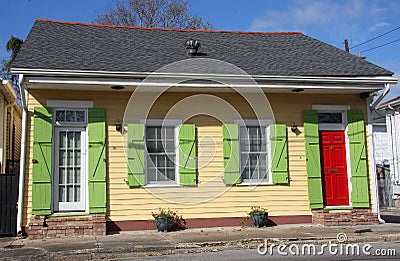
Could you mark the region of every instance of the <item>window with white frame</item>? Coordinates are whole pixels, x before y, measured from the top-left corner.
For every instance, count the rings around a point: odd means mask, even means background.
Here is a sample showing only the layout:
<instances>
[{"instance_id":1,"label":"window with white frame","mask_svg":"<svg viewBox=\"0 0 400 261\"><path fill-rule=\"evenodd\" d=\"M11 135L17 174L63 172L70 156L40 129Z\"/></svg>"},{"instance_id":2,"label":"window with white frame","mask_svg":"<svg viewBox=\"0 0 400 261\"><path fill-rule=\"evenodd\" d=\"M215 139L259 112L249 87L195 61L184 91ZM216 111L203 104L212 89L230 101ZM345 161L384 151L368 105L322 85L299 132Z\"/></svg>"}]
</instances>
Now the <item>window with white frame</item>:
<instances>
[{"instance_id":1,"label":"window with white frame","mask_svg":"<svg viewBox=\"0 0 400 261\"><path fill-rule=\"evenodd\" d=\"M241 173L242 183L257 182L270 183L269 155L269 151L268 132L269 134L268 124L264 122L262 124L257 121L245 121L245 124L239 126L240 155Z\"/></svg>"},{"instance_id":2,"label":"window with white frame","mask_svg":"<svg viewBox=\"0 0 400 261\"><path fill-rule=\"evenodd\" d=\"M178 183L177 166L178 155L177 150L178 146L177 141L177 125L170 123L169 124L164 122L163 124L152 123L146 124L145 131L145 139L147 155L146 174L146 184L174 184Z\"/></svg>"}]
</instances>

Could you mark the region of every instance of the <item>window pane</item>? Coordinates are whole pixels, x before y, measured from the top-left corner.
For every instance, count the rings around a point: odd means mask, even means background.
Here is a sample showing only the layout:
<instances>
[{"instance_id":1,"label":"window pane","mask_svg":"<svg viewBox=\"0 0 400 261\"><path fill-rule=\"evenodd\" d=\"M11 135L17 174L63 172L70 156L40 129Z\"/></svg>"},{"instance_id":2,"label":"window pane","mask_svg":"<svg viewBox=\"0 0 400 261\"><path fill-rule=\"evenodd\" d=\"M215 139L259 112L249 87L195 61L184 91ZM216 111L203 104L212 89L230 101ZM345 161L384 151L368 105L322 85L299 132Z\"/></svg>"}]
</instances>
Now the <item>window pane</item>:
<instances>
[{"instance_id":1,"label":"window pane","mask_svg":"<svg viewBox=\"0 0 400 261\"><path fill-rule=\"evenodd\" d=\"M73 152L72 150L68 150L67 153L67 164L68 166L72 166L73 164Z\"/></svg>"},{"instance_id":2,"label":"window pane","mask_svg":"<svg viewBox=\"0 0 400 261\"><path fill-rule=\"evenodd\" d=\"M66 202L73 202L74 196L73 198L74 189L72 185L71 186L67 186L67 189Z\"/></svg>"},{"instance_id":3,"label":"window pane","mask_svg":"<svg viewBox=\"0 0 400 261\"><path fill-rule=\"evenodd\" d=\"M68 132L67 135L67 144L68 148L73 148L74 144L74 133L72 132Z\"/></svg>"},{"instance_id":4,"label":"window pane","mask_svg":"<svg viewBox=\"0 0 400 261\"><path fill-rule=\"evenodd\" d=\"M337 123L341 124L342 122L342 113L318 113L318 123Z\"/></svg>"},{"instance_id":5,"label":"window pane","mask_svg":"<svg viewBox=\"0 0 400 261\"><path fill-rule=\"evenodd\" d=\"M66 190L64 186L60 186L59 189L59 202L66 202L66 198L65 198L66 196L65 190L66 192Z\"/></svg>"},{"instance_id":6,"label":"window pane","mask_svg":"<svg viewBox=\"0 0 400 261\"><path fill-rule=\"evenodd\" d=\"M81 162L81 152L79 151L75 151L75 155L74 159L75 163L75 166L80 166Z\"/></svg>"},{"instance_id":7,"label":"window pane","mask_svg":"<svg viewBox=\"0 0 400 261\"><path fill-rule=\"evenodd\" d=\"M80 202L80 186L75 186L74 189L74 202Z\"/></svg>"},{"instance_id":8,"label":"window pane","mask_svg":"<svg viewBox=\"0 0 400 261\"><path fill-rule=\"evenodd\" d=\"M67 143L66 142L66 132L60 132L59 135L59 144L60 148L65 148Z\"/></svg>"},{"instance_id":9,"label":"window pane","mask_svg":"<svg viewBox=\"0 0 400 261\"><path fill-rule=\"evenodd\" d=\"M168 141L164 143L165 148L166 152L174 152L175 150L175 146L174 141Z\"/></svg>"},{"instance_id":10,"label":"window pane","mask_svg":"<svg viewBox=\"0 0 400 261\"><path fill-rule=\"evenodd\" d=\"M67 184L73 184L73 180L74 174L73 168L67 168Z\"/></svg>"},{"instance_id":11,"label":"window pane","mask_svg":"<svg viewBox=\"0 0 400 261\"><path fill-rule=\"evenodd\" d=\"M85 111L76 111L76 122L85 122Z\"/></svg>"},{"instance_id":12,"label":"window pane","mask_svg":"<svg viewBox=\"0 0 400 261\"><path fill-rule=\"evenodd\" d=\"M167 167L172 168L176 167L175 166L175 157L171 155L170 154L167 158Z\"/></svg>"},{"instance_id":13,"label":"window pane","mask_svg":"<svg viewBox=\"0 0 400 261\"><path fill-rule=\"evenodd\" d=\"M56 113L56 121L59 122L64 122L65 120L65 111L57 110Z\"/></svg>"},{"instance_id":14,"label":"window pane","mask_svg":"<svg viewBox=\"0 0 400 261\"><path fill-rule=\"evenodd\" d=\"M149 153L155 153L156 151L156 142L152 141L147 141L146 146L147 144L147 149Z\"/></svg>"},{"instance_id":15,"label":"window pane","mask_svg":"<svg viewBox=\"0 0 400 261\"><path fill-rule=\"evenodd\" d=\"M79 132L75 132L75 148L79 149L81 146L81 133Z\"/></svg>"},{"instance_id":16,"label":"window pane","mask_svg":"<svg viewBox=\"0 0 400 261\"><path fill-rule=\"evenodd\" d=\"M60 166L64 166L67 165L67 155L65 151L64 150L60 150L59 155L59 164Z\"/></svg>"},{"instance_id":17,"label":"window pane","mask_svg":"<svg viewBox=\"0 0 400 261\"><path fill-rule=\"evenodd\" d=\"M175 169L167 169L166 176L167 174L167 179L171 181L174 181L175 179Z\"/></svg>"},{"instance_id":18,"label":"window pane","mask_svg":"<svg viewBox=\"0 0 400 261\"><path fill-rule=\"evenodd\" d=\"M66 169L62 168L63 169L59 169L59 184L62 185L60 184L65 184L66 180Z\"/></svg>"},{"instance_id":19,"label":"window pane","mask_svg":"<svg viewBox=\"0 0 400 261\"><path fill-rule=\"evenodd\" d=\"M80 184L81 173L80 168L75 168L74 177L74 183L76 184Z\"/></svg>"},{"instance_id":20,"label":"window pane","mask_svg":"<svg viewBox=\"0 0 400 261\"><path fill-rule=\"evenodd\" d=\"M157 171L157 181L166 181L166 176L165 169L163 168L158 168Z\"/></svg>"},{"instance_id":21,"label":"window pane","mask_svg":"<svg viewBox=\"0 0 400 261\"><path fill-rule=\"evenodd\" d=\"M153 127L147 127L146 130L146 137L148 140L151 139L155 139L155 128Z\"/></svg>"},{"instance_id":22,"label":"window pane","mask_svg":"<svg viewBox=\"0 0 400 261\"><path fill-rule=\"evenodd\" d=\"M69 111L71 110L67 111L66 112L66 122L75 122L75 116L74 118L75 114L74 111Z\"/></svg>"},{"instance_id":23,"label":"window pane","mask_svg":"<svg viewBox=\"0 0 400 261\"><path fill-rule=\"evenodd\" d=\"M147 175L148 182L152 182L156 181L156 168L148 168Z\"/></svg>"}]
</instances>

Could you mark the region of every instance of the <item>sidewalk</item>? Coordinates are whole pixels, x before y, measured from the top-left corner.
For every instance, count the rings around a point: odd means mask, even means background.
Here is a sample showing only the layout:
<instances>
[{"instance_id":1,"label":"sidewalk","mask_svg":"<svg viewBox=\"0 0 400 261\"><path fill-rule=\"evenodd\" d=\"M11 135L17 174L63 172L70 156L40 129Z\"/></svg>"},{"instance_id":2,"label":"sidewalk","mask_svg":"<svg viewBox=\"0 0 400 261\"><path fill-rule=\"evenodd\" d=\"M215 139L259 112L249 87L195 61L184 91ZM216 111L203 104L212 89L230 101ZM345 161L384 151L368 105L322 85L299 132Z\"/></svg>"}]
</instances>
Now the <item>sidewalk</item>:
<instances>
[{"instance_id":1,"label":"sidewalk","mask_svg":"<svg viewBox=\"0 0 400 261\"><path fill-rule=\"evenodd\" d=\"M400 224L387 223L378 225L348 226L328 227L308 224L300 225L281 225L274 227L260 228L244 227L224 227L200 229L190 229L165 233L153 231L132 231L104 236L92 236L55 239L33 240L18 238L0 238L0 259L8 259L53 260L69 258L74 260L91 259L120 258L151 255L155 256L169 254L208 251L217 251L223 249L246 249L251 248L256 249L257 245L266 240L287 243L301 242L327 244L329 240L336 241L337 233L345 233L347 237L347 242L358 243L367 242L400 241Z\"/></svg>"}]
</instances>

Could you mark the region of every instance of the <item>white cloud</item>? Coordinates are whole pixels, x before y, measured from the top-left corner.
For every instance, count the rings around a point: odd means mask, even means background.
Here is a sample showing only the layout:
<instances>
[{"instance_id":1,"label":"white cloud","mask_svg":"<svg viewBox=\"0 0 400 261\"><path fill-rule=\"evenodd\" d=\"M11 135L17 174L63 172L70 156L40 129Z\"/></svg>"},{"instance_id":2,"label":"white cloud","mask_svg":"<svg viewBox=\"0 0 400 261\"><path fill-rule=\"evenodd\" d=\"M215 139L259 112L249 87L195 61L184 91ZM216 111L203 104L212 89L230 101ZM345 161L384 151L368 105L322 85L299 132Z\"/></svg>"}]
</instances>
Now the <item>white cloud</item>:
<instances>
[{"instance_id":1,"label":"white cloud","mask_svg":"<svg viewBox=\"0 0 400 261\"><path fill-rule=\"evenodd\" d=\"M383 27L389 26L390 24L385 22L381 22L376 24L375 24L371 27L370 27L368 31L371 32L373 32Z\"/></svg>"},{"instance_id":2,"label":"white cloud","mask_svg":"<svg viewBox=\"0 0 400 261\"><path fill-rule=\"evenodd\" d=\"M250 31L301 31L310 34L318 35L319 39L335 39L336 43L342 43L345 38L352 40L354 43L363 41L368 38L368 33L388 25L384 20L385 16L383 14L384 8L377 5L373 2L360 0L342 1L328 0L324 1L306 0L292 0L284 10L267 10L262 17L258 17L254 19L250 27Z\"/></svg>"}]
</instances>

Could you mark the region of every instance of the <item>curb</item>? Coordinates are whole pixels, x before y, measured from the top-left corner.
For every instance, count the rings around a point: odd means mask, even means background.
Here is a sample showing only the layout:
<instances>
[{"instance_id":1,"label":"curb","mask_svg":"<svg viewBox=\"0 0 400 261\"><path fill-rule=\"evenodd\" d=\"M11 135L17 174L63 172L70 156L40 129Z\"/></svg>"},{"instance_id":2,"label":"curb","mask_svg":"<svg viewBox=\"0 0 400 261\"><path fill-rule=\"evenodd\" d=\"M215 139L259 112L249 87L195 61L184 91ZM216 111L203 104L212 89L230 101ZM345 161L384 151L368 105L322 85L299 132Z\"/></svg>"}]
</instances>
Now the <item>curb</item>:
<instances>
[{"instance_id":1,"label":"curb","mask_svg":"<svg viewBox=\"0 0 400 261\"><path fill-rule=\"evenodd\" d=\"M56 260L63 260L66 258L73 260L92 259L117 258L153 256L160 256L176 254L198 253L205 252L216 252L228 250L257 249L258 245L264 243L266 239L270 242L288 245L293 244L315 244L317 245L326 243L330 241L337 241L336 237L311 237L309 238L252 238L240 240L213 242L185 243L180 243L173 246L165 246L155 247L135 246L128 248L121 247L107 248L100 247L89 249L55 252L50 252L44 251L44 254L32 255L10 256L5 258L1 257L0 260L7 259L24 260L22 259L39 260L47 259ZM360 238L349 238L342 244L374 242L393 242L400 241L400 235L387 235L383 236L375 235L373 236L367 236ZM4 247L0 253L15 251L15 249L4 250Z\"/></svg>"}]
</instances>

